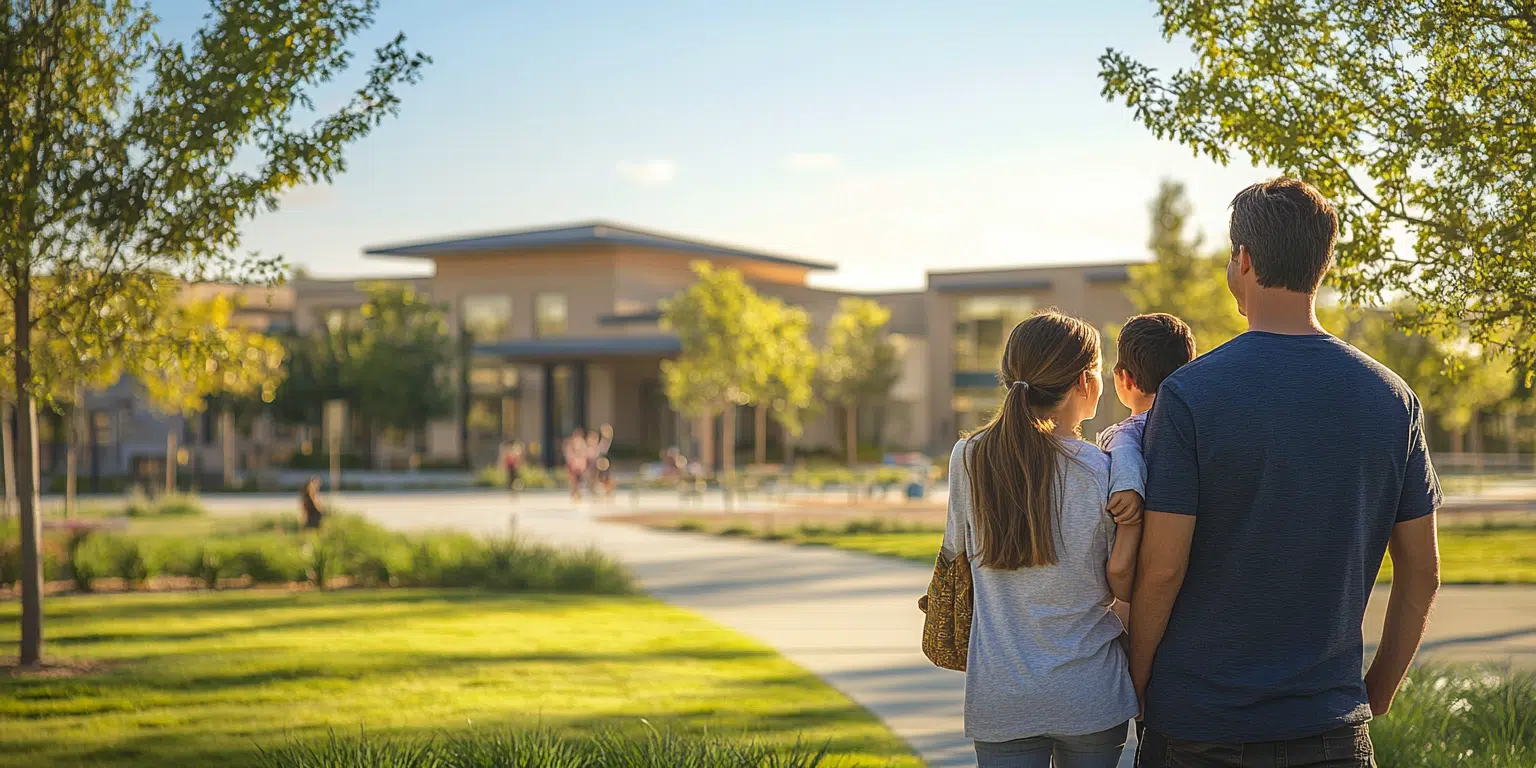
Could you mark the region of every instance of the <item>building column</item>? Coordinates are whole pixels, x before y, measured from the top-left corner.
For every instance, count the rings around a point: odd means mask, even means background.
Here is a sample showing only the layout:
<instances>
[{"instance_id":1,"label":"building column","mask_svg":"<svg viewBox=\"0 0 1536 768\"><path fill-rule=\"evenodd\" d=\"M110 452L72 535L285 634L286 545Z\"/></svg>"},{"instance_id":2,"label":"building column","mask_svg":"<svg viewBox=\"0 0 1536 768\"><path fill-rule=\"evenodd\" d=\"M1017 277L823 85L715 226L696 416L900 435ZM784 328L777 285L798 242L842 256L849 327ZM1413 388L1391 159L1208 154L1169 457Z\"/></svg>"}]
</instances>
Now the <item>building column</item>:
<instances>
[{"instance_id":1,"label":"building column","mask_svg":"<svg viewBox=\"0 0 1536 768\"><path fill-rule=\"evenodd\" d=\"M557 453L558 437L556 433L557 426L554 422L553 415L555 411L556 401L554 367L553 363L543 363L541 367L542 385L542 406L540 410L542 451L545 468L554 468L557 463Z\"/></svg>"},{"instance_id":2,"label":"building column","mask_svg":"<svg viewBox=\"0 0 1536 768\"><path fill-rule=\"evenodd\" d=\"M588 422L588 365L586 361L579 361L572 364L572 372L571 376L573 424L586 430L592 430L596 427Z\"/></svg>"}]
</instances>

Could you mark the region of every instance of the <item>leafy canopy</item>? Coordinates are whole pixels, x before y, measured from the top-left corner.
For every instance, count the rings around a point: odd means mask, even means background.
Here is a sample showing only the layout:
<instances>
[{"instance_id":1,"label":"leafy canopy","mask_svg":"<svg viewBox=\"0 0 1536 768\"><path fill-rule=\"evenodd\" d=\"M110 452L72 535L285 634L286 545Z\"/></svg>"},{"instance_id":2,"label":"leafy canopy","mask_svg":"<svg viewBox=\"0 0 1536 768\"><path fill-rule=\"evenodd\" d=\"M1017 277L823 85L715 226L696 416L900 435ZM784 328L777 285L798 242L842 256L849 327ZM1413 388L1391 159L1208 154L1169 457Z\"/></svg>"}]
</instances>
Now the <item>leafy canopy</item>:
<instances>
[{"instance_id":1,"label":"leafy canopy","mask_svg":"<svg viewBox=\"0 0 1536 768\"><path fill-rule=\"evenodd\" d=\"M1340 207L1342 229L1336 282L1351 303L1380 305L1405 299L1409 312L1400 318L1408 328L1469 335L1473 343L1506 351L1515 364L1536 372L1536 175L1530 172L1536 153L1536 54L1536 7L1522 0L1320 2L1316 0L1159 0L1165 38L1186 40L1196 63L1165 74L1113 48L1100 58L1103 95L1132 107L1136 118L1160 138L1171 138L1223 164L1238 154L1313 182Z\"/></svg>"},{"instance_id":2,"label":"leafy canopy","mask_svg":"<svg viewBox=\"0 0 1536 768\"><path fill-rule=\"evenodd\" d=\"M898 359L895 347L883 334L890 317L890 310L873 300L850 297L840 299L838 311L829 323L826 344L821 357L821 378L825 395L829 400L845 406L856 406L862 403L884 400L899 376Z\"/></svg>"},{"instance_id":3,"label":"leafy canopy","mask_svg":"<svg viewBox=\"0 0 1536 768\"><path fill-rule=\"evenodd\" d=\"M661 327L678 335L682 349L679 358L661 362L664 388L675 411L691 417L709 416L724 411L727 406L751 403L770 394L776 376L777 334L782 328L784 308L763 298L745 282L739 270L717 268L702 260L691 264L697 281L662 303Z\"/></svg>"}]
</instances>

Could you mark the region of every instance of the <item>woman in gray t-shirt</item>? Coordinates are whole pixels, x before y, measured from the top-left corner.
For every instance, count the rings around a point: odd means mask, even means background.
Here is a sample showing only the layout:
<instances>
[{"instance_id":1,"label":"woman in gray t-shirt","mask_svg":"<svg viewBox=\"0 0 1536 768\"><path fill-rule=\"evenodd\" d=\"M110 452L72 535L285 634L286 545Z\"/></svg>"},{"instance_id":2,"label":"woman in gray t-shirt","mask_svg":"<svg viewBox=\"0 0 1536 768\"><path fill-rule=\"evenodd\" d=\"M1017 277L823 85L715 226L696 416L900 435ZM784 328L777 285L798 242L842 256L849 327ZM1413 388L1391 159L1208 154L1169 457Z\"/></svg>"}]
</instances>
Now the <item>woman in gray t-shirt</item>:
<instances>
[{"instance_id":1,"label":"woman in gray t-shirt","mask_svg":"<svg viewBox=\"0 0 1536 768\"><path fill-rule=\"evenodd\" d=\"M965 702L965 734L974 740L980 767L1023 768L1073 768L1114 768L1127 740L1127 723L1139 710L1119 638L1124 627L1111 608L1116 595L1129 598L1140 519L1118 526L1105 510L1110 488L1110 457L1078 436L1079 425L1094 415L1102 392L1099 334L1092 326L1066 315L1047 311L1022 322L1011 332L1000 368L1007 392L1001 408L989 423L957 444L951 457L949 515L943 547L946 556L967 552L972 566L975 608L969 647Z\"/></svg>"}]
</instances>

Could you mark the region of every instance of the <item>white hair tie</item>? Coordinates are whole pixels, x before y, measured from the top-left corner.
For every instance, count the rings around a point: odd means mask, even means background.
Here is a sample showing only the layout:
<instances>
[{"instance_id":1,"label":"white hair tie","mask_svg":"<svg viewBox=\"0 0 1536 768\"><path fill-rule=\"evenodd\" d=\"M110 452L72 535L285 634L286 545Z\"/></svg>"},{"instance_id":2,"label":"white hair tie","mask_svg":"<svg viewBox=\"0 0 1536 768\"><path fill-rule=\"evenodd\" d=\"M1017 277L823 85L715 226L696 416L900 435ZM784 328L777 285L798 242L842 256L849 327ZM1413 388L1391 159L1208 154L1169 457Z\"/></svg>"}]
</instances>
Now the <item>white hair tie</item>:
<instances>
[{"instance_id":1,"label":"white hair tie","mask_svg":"<svg viewBox=\"0 0 1536 768\"><path fill-rule=\"evenodd\" d=\"M1030 385L1027 381L1017 380L1010 383L1010 389L1017 387L1021 387L1026 393L1030 390Z\"/></svg>"}]
</instances>

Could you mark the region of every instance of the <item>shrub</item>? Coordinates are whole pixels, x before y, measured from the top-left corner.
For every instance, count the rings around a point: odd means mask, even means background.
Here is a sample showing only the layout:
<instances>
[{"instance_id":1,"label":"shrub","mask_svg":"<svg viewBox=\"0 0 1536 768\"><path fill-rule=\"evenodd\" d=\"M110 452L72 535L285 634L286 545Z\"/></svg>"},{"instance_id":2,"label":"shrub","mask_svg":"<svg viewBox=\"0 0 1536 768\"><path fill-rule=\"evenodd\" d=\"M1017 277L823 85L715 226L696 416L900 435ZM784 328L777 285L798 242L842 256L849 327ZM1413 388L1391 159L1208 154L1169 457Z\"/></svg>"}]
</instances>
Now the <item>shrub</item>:
<instances>
[{"instance_id":1,"label":"shrub","mask_svg":"<svg viewBox=\"0 0 1536 768\"><path fill-rule=\"evenodd\" d=\"M227 559L227 554L222 547L215 545L208 545L198 549L194 577L206 588L211 590L219 588L219 580L223 576Z\"/></svg>"},{"instance_id":2,"label":"shrub","mask_svg":"<svg viewBox=\"0 0 1536 768\"><path fill-rule=\"evenodd\" d=\"M173 493L150 499L137 489L130 496L128 503L124 510L124 515L133 518L168 517L200 516L207 513L197 496L191 494Z\"/></svg>"},{"instance_id":3,"label":"shrub","mask_svg":"<svg viewBox=\"0 0 1536 768\"><path fill-rule=\"evenodd\" d=\"M520 468L519 477L525 489L552 489L559 486L555 478L545 467L530 464Z\"/></svg>"},{"instance_id":4,"label":"shrub","mask_svg":"<svg viewBox=\"0 0 1536 768\"><path fill-rule=\"evenodd\" d=\"M232 544L232 552L228 558L225 570L230 576L243 576L258 584L283 584L306 580L308 573L308 565L297 537L252 535Z\"/></svg>"},{"instance_id":5,"label":"shrub","mask_svg":"<svg viewBox=\"0 0 1536 768\"><path fill-rule=\"evenodd\" d=\"M149 560L145 556L144 548L138 539L123 537L110 539L112 574L122 579L126 589L132 590L150 577L151 571Z\"/></svg>"},{"instance_id":6,"label":"shrub","mask_svg":"<svg viewBox=\"0 0 1536 768\"><path fill-rule=\"evenodd\" d=\"M522 489L550 489L558 487L557 481L545 467L527 461L519 469L518 475ZM481 469L476 475L474 483L477 487L490 488L506 488L508 484L508 474L505 467L493 465Z\"/></svg>"},{"instance_id":7,"label":"shrub","mask_svg":"<svg viewBox=\"0 0 1536 768\"><path fill-rule=\"evenodd\" d=\"M743 537L752 535L756 532L751 528L747 526L738 524L730 526L721 530L718 535L726 537Z\"/></svg>"},{"instance_id":8,"label":"shrub","mask_svg":"<svg viewBox=\"0 0 1536 768\"><path fill-rule=\"evenodd\" d=\"M330 466L330 458L329 453L321 451L307 454L300 452L294 453L287 462L287 468L298 470L328 470ZM370 468L359 453L352 452L343 452L338 456L341 469L361 470Z\"/></svg>"},{"instance_id":9,"label":"shrub","mask_svg":"<svg viewBox=\"0 0 1536 768\"><path fill-rule=\"evenodd\" d=\"M1371 730L1379 765L1395 768L1428 768L1453 765L1468 768L1500 768L1536 765L1536 673L1505 668L1424 666L1411 671L1389 714L1373 722Z\"/></svg>"},{"instance_id":10,"label":"shrub","mask_svg":"<svg viewBox=\"0 0 1536 768\"><path fill-rule=\"evenodd\" d=\"M501 466L492 465L483 468L477 472L474 481L474 486L486 488L506 488L508 483L508 474L505 468Z\"/></svg>"},{"instance_id":11,"label":"shrub","mask_svg":"<svg viewBox=\"0 0 1536 768\"><path fill-rule=\"evenodd\" d=\"M80 526L71 530L67 540L66 548L68 568L75 589L80 592L91 592L92 582L98 575L92 565L80 557L81 550L89 539L92 531L89 527Z\"/></svg>"},{"instance_id":12,"label":"shrub","mask_svg":"<svg viewBox=\"0 0 1536 768\"><path fill-rule=\"evenodd\" d=\"M705 525L702 521L689 519L678 522L674 527L675 530L681 532L700 532L705 530Z\"/></svg>"},{"instance_id":13,"label":"shrub","mask_svg":"<svg viewBox=\"0 0 1536 768\"><path fill-rule=\"evenodd\" d=\"M799 745L785 749L770 747L744 738L735 740L712 734L681 734L651 731L638 735L610 729L588 736L574 736L546 731L485 730L434 737L339 736L333 731L328 740L317 742L293 742L273 750L261 750L256 764L264 768L349 768L353 766L388 766L392 768L436 768L443 765L458 768L499 768L506 765L521 768L726 768L815 768L825 763L826 747L816 750Z\"/></svg>"},{"instance_id":14,"label":"shrub","mask_svg":"<svg viewBox=\"0 0 1536 768\"><path fill-rule=\"evenodd\" d=\"M886 520L879 518L875 518L867 520L854 520L845 524L843 533L850 534L882 533L888 530L895 531L896 527L889 525Z\"/></svg>"}]
</instances>

